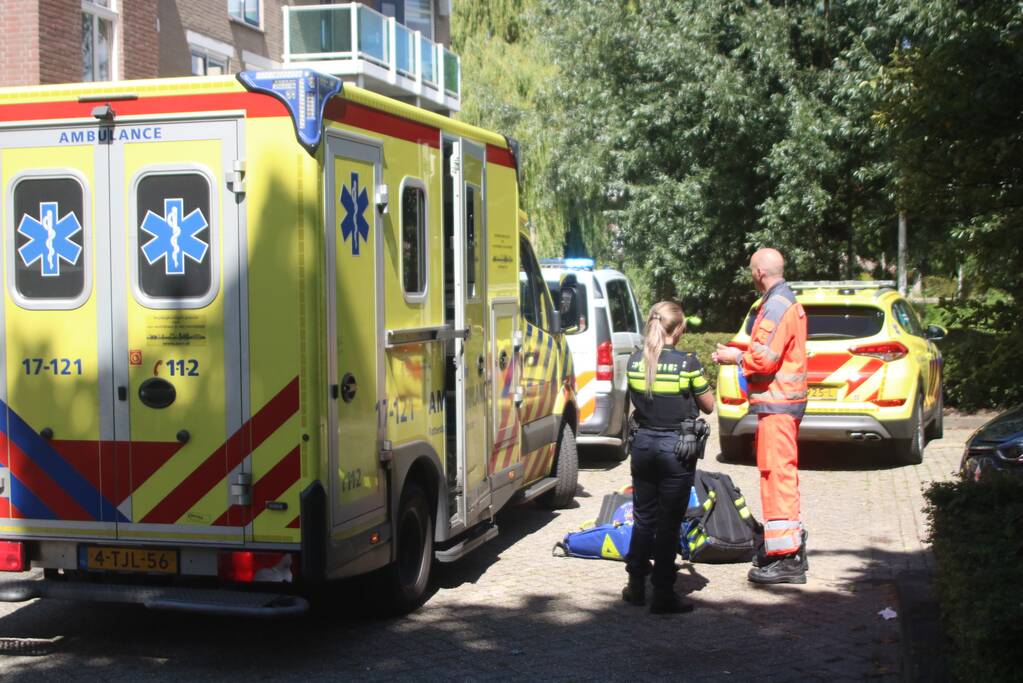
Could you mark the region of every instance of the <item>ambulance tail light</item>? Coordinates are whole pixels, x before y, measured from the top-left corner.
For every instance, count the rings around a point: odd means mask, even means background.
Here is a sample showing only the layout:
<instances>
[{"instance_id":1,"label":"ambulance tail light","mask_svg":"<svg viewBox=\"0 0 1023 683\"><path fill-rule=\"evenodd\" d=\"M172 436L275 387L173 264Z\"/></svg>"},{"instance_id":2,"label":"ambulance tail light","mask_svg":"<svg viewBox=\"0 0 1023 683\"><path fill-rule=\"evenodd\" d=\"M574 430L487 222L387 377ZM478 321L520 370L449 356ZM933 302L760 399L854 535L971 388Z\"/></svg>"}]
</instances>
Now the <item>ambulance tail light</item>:
<instances>
[{"instance_id":1,"label":"ambulance tail light","mask_svg":"<svg viewBox=\"0 0 1023 683\"><path fill-rule=\"evenodd\" d=\"M28 570L27 545L22 542L6 542L0 542L0 571L13 572L20 572Z\"/></svg>"},{"instance_id":2,"label":"ambulance tail light","mask_svg":"<svg viewBox=\"0 0 1023 683\"><path fill-rule=\"evenodd\" d=\"M864 356L874 357L886 362L894 361L905 357L908 353L908 349L902 344L898 342L884 342L882 343L877 343L854 346L849 349L850 353L857 355Z\"/></svg>"},{"instance_id":3,"label":"ambulance tail light","mask_svg":"<svg viewBox=\"0 0 1023 683\"><path fill-rule=\"evenodd\" d=\"M870 400L870 402L880 407L898 407L904 405L907 399L903 398L885 399L876 398Z\"/></svg>"},{"instance_id":4,"label":"ambulance tail light","mask_svg":"<svg viewBox=\"0 0 1023 683\"><path fill-rule=\"evenodd\" d=\"M596 380L601 381L609 381L613 380L613 349L611 341L605 341L597 345L597 357Z\"/></svg>"},{"instance_id":5,"label":"ambulance tail light","mask_svg":"<svg viewBox=\"0 0 1023 683\"><path fill-rule=\"evenodd\" d=\"M740 396L740 397L721 396L721 402L726 405L742 405L746 403L746 399Z\"/></svg>"},{"instance_id":6,"label":"ambulance tail light","mask_svg":"<svg viewBox=\"0 0 1023 683\"><path fill-rule=\"evenodd\" d=\"M262 582L291 582L298 571L297 557L292 553L274 552L234 551L218 553L218 577L223 580L243 583Z\"/></svg>"}]
</instances>

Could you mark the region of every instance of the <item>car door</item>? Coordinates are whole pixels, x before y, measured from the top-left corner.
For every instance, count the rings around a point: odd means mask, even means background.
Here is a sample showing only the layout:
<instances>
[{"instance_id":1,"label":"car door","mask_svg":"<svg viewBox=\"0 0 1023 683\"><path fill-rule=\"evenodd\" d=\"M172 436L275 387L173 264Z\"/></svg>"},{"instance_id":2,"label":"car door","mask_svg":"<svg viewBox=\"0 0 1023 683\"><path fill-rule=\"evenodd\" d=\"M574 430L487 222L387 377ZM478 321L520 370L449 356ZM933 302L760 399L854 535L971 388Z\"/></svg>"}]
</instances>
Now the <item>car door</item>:
<instances>
[{"instance_id":1,"label":"car door","mask_svg":"<svg viewBox=\"0 0 1023 683\"><path fill-rule=\"evenodd\" d=\"M629 356L642 347L642 337L638 315L632 294L625 279L620 277L614 277L605 281L605 287L608 317L611 325L615 372L613 382L614 408L611 425L619 423L613 420L620 420L627 386L627 364Z\"/></svg>"},{"instance_id":2,"label":"car door","mask_svg":"<svg viewBox=\"0 0 1023 683\"><path fill-rule=\"evenodd\" d=\"M909 335L902 340L906 345L912 358L920 371L924 413L928 415L936 404L940 373L937 367L938 352L934 343L927 339L923 327L911 306L907 301L900 299L893 303L892 312L901 327Z\"/></svg>"}]
</instances>

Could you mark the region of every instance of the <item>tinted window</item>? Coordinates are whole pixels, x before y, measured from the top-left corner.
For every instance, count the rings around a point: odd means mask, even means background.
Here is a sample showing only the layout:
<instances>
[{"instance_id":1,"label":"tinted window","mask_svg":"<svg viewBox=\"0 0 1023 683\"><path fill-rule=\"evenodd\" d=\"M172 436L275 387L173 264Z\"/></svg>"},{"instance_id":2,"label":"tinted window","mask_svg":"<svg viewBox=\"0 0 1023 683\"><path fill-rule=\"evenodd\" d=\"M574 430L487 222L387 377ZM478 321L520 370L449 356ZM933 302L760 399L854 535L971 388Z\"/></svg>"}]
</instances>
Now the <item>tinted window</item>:
<instances>
[{"instance_id":1,"label":"tinted window","mask_svg":"<svg viewBox=\"0 0 1023 683\"><path fill-rule=\"evenodd\" d=\"M884 312L877 308L865 306L804 305L807 316L807 330L809 339L847 339L869 337L881 331L884 320Z\"/></svg>"},{"instance_id":2,"label":"tinted window","mask_svg":"<svg viewBox=\"0 0 1023 683\"><path fill-rule=\"evenodd\" d=\"M638 332L639 328L631 296L624 280L611 280L606 283L608 304L613 332Z\"/></svg>"},{"instance_id":3,"label":"tinted window","mask_svg":"<svg viewBox=\"0 0 1023 683\"><path fill-rule=\"evenodd\" d=\"M478 222L481 216L481 196L478 188L467 183L465 197L466 225L465 260L467 270L466 285L466 295L470 300L478 297L478 281L481 268L478 238L480 231Z\"/></svg>"},{"instance_id":4,"label":"tinted window","mask_svg":"<svg viewBox=\"0 0 1023 683\"><path fill-rule=\"evenodd\" d=\"M212 286L212 267L210 219L211 215L210 188L206 177L196 172L165 175L152 175L142 178L137 185L137 207L138 285L143 294L151 298L168 299L198 298L209 294Z\"/></svg>"},{"instance_id":5,"label":"tinted window","mask_svg":"<svg viewBox=\"0 0 1023 683\"><path fill-rule=\"evenodd\" d=\"M896 318L903 329L911 334L918 336L924 336L924 331L921 324L915 314L915 313L907 303L903 301L899 301L892 305L892 313Z\"/></svg>"},{"instance_id":6,"label":"tinted window","mask_svg":"<svg viewBox=\"0 0 1023 683\"><path fill-rule=\"evenodd\" d=\"M17 183L13 192L15 265L14 270L16 291L26 299L73 300L80 296L85 288L84 192L78 181L72 178L24 179Z\"/></svg>"},{"instance_id":7,"label":"tinted window","mask_svg":"<svg viewBox=\"0 0 1023 683\"><path fill-rule=\"evenodd\" d=\"M529 322L535 325L546 328L546 321L552 319L552 310L546 283L543 278L529 242L525 238L520 238L520 298L523 317Z\"/></svg>"},{"instance_id":8,"label":"tinted window","mask_svg":"<svg viewBox=\"0 0 1023 683\"><path fill-rule=\"evenodd\" d=\"M401 199L402 221L402 267L403 287L406 294L424 294L426 287L426 202L425 193L420 187L406 187L403 191Z\"/></svg>"}]
</instances>

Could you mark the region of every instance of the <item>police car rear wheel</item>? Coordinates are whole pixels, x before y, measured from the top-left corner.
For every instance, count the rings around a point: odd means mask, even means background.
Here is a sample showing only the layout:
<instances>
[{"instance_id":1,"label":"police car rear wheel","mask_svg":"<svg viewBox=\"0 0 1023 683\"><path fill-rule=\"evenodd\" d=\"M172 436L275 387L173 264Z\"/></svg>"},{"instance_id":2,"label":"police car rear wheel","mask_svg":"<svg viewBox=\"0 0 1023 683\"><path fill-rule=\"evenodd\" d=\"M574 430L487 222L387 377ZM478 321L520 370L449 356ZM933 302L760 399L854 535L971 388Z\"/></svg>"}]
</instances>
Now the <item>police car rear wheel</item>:
<instances>
[{"instance_id":1,"label":"police car rear wheel","mask_svg":"<svg viewBox=\"0 0 1023 683\"><path fill-rule=\"evenodd\" d=\"M556 509L568 507L573 502L576 492L578 476L578 454L574 431L568 422L562 424L561 433L559 437L552 476L557 477L557 483L554 488L540 496L537 500L539 504L549 509Z\"/></svg>"},{"instance_id":2,"label":"police car rear wheel","mask_svg":"<svg viewBox=\"0 0 1023 683\"><path fill-rule=\"evenodd\" d=\"M430 576L433 556L433 521L427 496L419 485L410 482L405 488L400 502L396 530L396 560L386 569L386 591L389 596L389 612L396 614L405 614L419 607L425 599Z\"/></svg>"}]
</instances>

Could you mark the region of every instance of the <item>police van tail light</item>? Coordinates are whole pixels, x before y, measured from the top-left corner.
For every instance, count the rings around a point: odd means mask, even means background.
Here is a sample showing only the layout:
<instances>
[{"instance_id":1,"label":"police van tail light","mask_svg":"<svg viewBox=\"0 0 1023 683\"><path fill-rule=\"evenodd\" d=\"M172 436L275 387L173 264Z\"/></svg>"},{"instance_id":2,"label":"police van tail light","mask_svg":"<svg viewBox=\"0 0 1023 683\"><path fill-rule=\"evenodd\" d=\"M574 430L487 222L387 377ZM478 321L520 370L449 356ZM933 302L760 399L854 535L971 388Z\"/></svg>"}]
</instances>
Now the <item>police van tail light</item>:
<instances>
[{"instance_id":1,"label":"police van tail light","mask_svg":"<svg viewBox=\"0 0 1023 683\"><path fill-rule=\"evenodd\" d=\"M601 381L609 381L613 379L613 353L612 344L609 340L601 343L597 347L597 357L596 380Z\"/></svg>"},{"instance_id":2,"label":"police van tail light","mask_svg":"<svg viewBox=\"0 0 1023 683\"><path fill-rule=\"evenodd\" d=\"M866 344L852 347L849 350L852 354L877 358L886 362L894 361L905 357L908 353L908 349L902 344L898 342L885 342L883 343Z\"/></svg>"},{"instance_id":3,"label":"police van tail light","mask_svg":"<svg viewBox=\"0 0 1023 683\"><path fill-rule=\"evenodd\" d=\"M0 542L0 571L15 572L27 571L28 567L27 547L25 543L21 542L6 542Z\"/></svg>"},{"instance_id":4,"label":"police van tail light","mask_svg":"<svg viewBox=\"0 0 1023 683\"><path fill-rule=\"evenodd\" d=\"M298 571L297 557L292 553L240 551L218 553L218 577L223 580L246 583L259 582L291 582Z\"/></svg>"}]
</instances>

